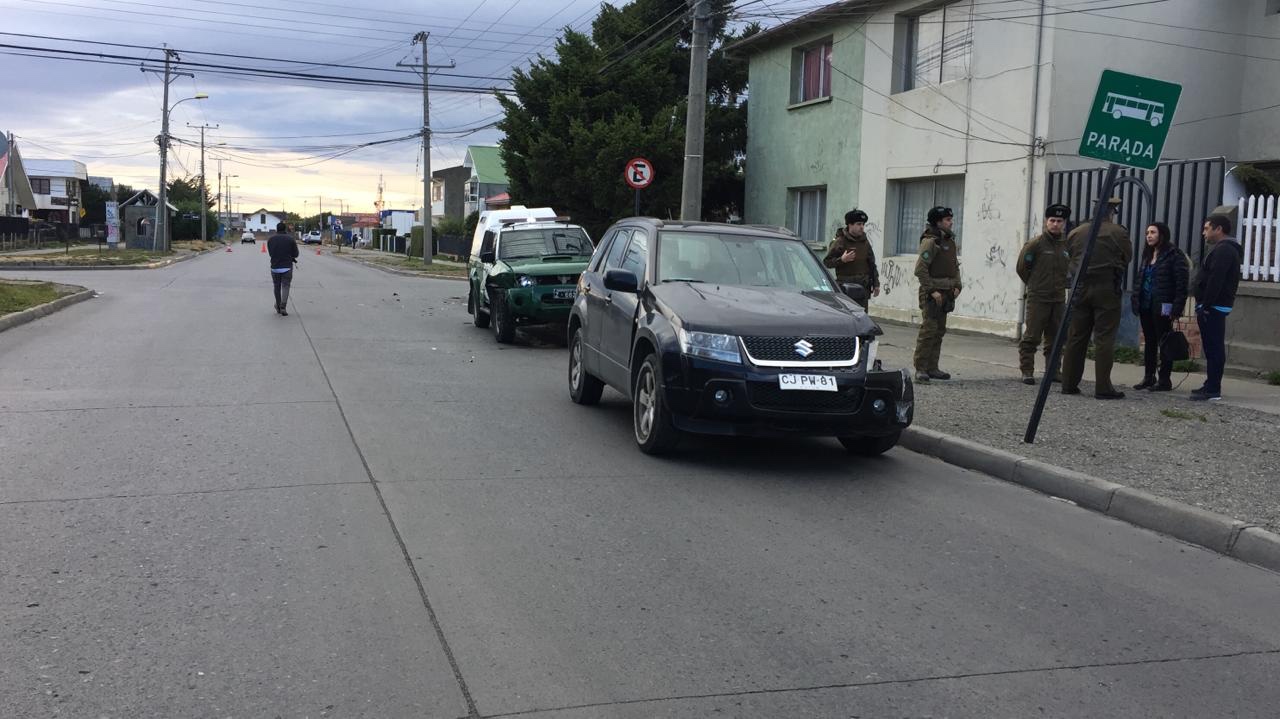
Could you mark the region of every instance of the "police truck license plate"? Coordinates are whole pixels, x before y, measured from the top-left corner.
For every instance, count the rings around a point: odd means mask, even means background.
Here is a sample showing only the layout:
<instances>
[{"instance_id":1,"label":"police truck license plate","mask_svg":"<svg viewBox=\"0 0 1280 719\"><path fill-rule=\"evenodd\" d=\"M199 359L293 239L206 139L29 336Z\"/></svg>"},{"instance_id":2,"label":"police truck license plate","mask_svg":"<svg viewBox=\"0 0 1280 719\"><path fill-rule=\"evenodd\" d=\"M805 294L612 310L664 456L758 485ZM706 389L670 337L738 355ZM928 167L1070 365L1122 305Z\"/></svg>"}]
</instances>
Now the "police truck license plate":
<instances>
[{"instance_id":1,"label":"police truck license plate","mask_svg":"<svg viewBox=\"0 0 1280 719\"><path fill-rule=\"evenodd\" d=\"M566 289L555 289L553 292L553 299L575 299L577 292L575 288L568 288Z\"/></svg>"},{"instance_id":2,"label":"police truck license plate","mask_svg":"<svg viewBox=\"0 0 1280 719\"><path fill-rule=\"evenodd\" d=\"M798 374L779 374L779 387L783 390L802 390L835 392L839 390L834 376Z\"/></svg>"}]
</instances>

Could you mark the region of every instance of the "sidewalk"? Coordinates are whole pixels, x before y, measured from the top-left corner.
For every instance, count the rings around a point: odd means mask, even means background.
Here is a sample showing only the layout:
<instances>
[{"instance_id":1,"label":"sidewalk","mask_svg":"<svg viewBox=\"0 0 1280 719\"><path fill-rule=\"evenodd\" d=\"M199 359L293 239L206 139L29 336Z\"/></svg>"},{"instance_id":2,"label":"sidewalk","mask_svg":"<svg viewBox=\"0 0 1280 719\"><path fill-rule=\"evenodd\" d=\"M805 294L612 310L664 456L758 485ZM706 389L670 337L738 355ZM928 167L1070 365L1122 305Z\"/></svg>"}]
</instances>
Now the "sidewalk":
<instances>
[{"instance_id":1,"label":"sidewalk","mask_svg":"<svg viewBox=\"0 0 1280 719\"><path fill-rule=\"evenodd\" d=\"M356 248L344 247L341 254L351 254L356 257L375 259L408 258L407 255L400 253L390 253L372 249L364 248ZM431 264L446 267L463 268L468 267L466 263L455 262L450 260L445 260L434 257Z\"/></svg>"},{"instance_id":2,"label":"sidewalk","mask_svg":"<svg viewBox=\"0 0 1280 719\"><path fill-rule=\"evenodd\" d=\"M1063 396L1054 385L1034 445L1022 441L1038 387L1021 384L1015 343L1007 339L952 332L944 339L942 366L954 379L916 386L916 425L1194 505L1280 531L1280 437L1280 387L1238 378L1224 379L1222 403L1189 402L1189 391L1201 385L1203 375L1174 375L1175 392L1157 393L1126 389L1126 400L1102 401L1092 398L1093 363L1087 364L1081 396ZM917 328L884 321L879 353L886 367L910 366ZM1127 387L1141 380L1142 369L1133 365L1116 365L1112 377L1118 387ZM1043 359L1037 356L1037 373L1042 369Z\"/></svg>"}]
</instances>

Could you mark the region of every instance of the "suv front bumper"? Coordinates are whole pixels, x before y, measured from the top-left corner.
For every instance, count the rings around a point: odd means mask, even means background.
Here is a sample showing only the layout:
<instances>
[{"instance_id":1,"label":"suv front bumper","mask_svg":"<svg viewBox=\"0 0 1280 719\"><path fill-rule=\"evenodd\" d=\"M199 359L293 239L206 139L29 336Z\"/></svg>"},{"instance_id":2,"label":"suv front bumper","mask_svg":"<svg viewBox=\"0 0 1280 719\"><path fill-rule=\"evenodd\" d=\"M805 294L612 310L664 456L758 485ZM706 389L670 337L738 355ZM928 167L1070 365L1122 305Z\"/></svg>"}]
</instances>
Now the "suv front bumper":
<instances>
[{"instance_id":1,"label":"suv front bumper","mask_svg":"<svg viewBox=\"0 0 1280 719\"><path fill-rule=\"evenodd\" d=\"M665 395L675 426L684 431L706 434L761 436L888 436L912 424L914 410L914 391L908 371L866 371L861 366L849 369L764 369L743 365L732 365L681 356L679 376L674 376L669 362L664 364ZM778 375L783 373L816 374L836 377L837 392L780 389Z\"/></svg>"},{"instance_id":2,"label":"suv front bumper","mask_svg":"<svg viewBox=\"0 0 1280 719\"><path fill-rule=\"evenodd\" d=\"M506 290L507 307L512 317L518 325L567 323L576 295L576 285L546 285L529 287L516 287Z\"/></svg>"}]
</instances>

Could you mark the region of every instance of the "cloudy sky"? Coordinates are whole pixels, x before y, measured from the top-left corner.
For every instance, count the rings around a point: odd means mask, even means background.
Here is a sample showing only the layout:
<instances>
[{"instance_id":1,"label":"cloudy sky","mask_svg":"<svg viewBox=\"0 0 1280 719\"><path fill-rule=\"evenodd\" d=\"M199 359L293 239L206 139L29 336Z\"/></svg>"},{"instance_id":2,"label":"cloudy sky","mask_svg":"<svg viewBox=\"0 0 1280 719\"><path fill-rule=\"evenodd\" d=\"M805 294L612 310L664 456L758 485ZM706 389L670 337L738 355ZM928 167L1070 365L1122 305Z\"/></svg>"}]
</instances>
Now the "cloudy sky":
<instances>
[{"instance_id":1,"label":"cloudy sky","mask_svg":"<svg viewBox=\"0 0 1280 719\"><path fill-rule=\"evenodd\" d=\"M475 0L463 3L437 0L373 0L364 3L301 0L0 0L0 101L0 129L15 132L23 157L79 159L91 172L137 187L156 187L159 170L154 140L160 129L162 80L140 70L138 58L149 58L148 67L161 67L162 44L177 49L188 62L420 83L417 74L335 68L321 63L395 69L397 62L420 62L420 48L410 44L415 32L428 30L431 64L456 63L456 68L433 70L432 85L480 88L503 86L514 65L526 66L534 53L548 52L562 27L588 28L600 0ZM229 76L221 68L192 68L195 78L179 77L171 84L171 103L206 92L209 99L182 103L171 113L171 133L196 145L174 144L169 172L180 176L199 173L199 132L187 125L219 125L206 134L208 175L214 183L220 156L223 174L232 175L232 202L246 213L262 206L313 213L322 199L326 210L342 202L353 211L372 211L380 174L384 178L387 207L417 207L421 201L421 163L418 139L365 148L325 161L356 144L402 137L419 130L423 108L420 89L319 84L293 79ZM490 94L432 91L433 170L459 164L467 144L494 144L500 136L491 128L462 137L462 132L494 121L500 108ZM28 57L34 47L113 55L114 59L66 54L90 62Z\"/></svg>"}]
</instances>

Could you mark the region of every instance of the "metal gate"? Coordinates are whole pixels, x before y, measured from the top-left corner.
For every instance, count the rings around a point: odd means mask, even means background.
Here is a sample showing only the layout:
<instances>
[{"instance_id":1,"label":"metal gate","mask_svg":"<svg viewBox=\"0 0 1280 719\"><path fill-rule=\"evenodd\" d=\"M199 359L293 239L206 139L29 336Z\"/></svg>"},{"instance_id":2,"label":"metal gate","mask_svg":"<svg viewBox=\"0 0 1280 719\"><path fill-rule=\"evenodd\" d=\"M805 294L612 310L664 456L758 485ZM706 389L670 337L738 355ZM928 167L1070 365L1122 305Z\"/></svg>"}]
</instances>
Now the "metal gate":
<instances>
[{"instance_id":1,"label":"metal gate","mask_svg":"<svg viewBox=\"0 0 1280 719\"><path fill-rule=\"evenodd\" d=\"M1131 183L1122 184L1118 193L1122 201L1119 222L1128 229L1134 244L1134 256L1140 258L1146 228L1149 222L1160 221L1170 226L1173 242L1186 252L1197 265L1203 259L1204 245L1201 233L1204 218L1221 204L1226 162L1224 157L1166 162L1153 171L1122 167L1119 176L1133 176L1144 181L1152 190L1154 207L1149 206L1144 193ZM1045 204L1060 203L1068 205L1080 223L1091 216L1093 204L1105 178L1106 168L1049 172ZM1128 288L1136 281L1138 263L1134 262L1128 274Z\"/></svg>"}]
</instances>

